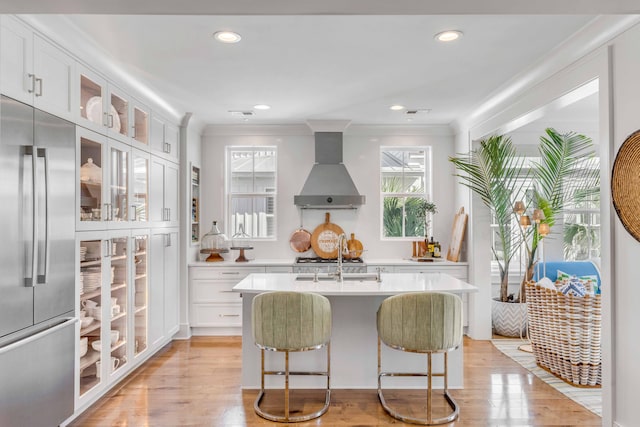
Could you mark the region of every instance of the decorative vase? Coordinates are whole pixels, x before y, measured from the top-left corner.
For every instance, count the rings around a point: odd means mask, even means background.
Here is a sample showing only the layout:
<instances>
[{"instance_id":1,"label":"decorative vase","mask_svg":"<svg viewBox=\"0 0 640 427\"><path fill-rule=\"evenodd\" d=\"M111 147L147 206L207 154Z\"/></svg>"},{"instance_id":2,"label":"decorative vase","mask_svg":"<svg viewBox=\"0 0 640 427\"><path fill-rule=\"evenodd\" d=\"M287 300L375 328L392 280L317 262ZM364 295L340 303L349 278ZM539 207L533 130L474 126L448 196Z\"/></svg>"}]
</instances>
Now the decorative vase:
<instances>
[{"instance_id":1,"label":"decorative vase","mask_svg":"<svg viewBox=\"0 0 640 427\"><path fill-rule=\"evenodd\" d=\"M507 337L525 337L527 325L527 303L502 302L495 298L492 301L492 325L495 334Z\"/></svg>"}]
</instances>

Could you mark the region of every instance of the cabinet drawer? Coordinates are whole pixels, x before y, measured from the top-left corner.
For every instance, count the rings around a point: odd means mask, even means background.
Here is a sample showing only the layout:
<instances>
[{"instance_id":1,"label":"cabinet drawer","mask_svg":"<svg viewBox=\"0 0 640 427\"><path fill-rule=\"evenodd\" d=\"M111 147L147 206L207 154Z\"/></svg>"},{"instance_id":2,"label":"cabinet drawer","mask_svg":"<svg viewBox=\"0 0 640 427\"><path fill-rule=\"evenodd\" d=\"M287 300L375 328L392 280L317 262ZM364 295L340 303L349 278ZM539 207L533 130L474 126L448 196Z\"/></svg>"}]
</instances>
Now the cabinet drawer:
<instances>
[{"instance_id":1,"label":"cabinet drawer","mask_svg":"<svg viewBox=\"0 0 640 427\"><path fill-rule=\"evenodd\" d=\"M239 281L251 273L265 273L264 267L256 267L222 268L212 267L208 268L196 267L191 269L191 279L214 279L235 280Z\"/></svg>"},{"instance_id":2,"label":"cabinet drawer","mask_svg":"<svg viewBox=\"0 0 640 427\"><path fill-rule=\"evenodd\" d=\"M242 325L242 308L241 304L192 304L192 313L191 326L198 327L238 327Z\"/></svg>"},{"instance_id":3,"label":"cabinet drawer","mask_svg":"<svg viewBox=\"0 0 640 427\"><path fill-rule=\"evenodd\" d=\"M266 267L265 268L265 272L268 273L292 273L294 269L290 266L268 266Z\"/></svg>"},{"instance_id":4,"label":"cabinet drawer","mask_svg":"<svg viewBox=\"0 0 640 427\"><path fill-rule=\"evenodd\" d=\"M194 303L209 302L237 302L241 301L241 293L232 291L232 289L237 283L237 281L219 280L193 280L191 288L192 302Z\"/></svg>"},{"instance_id":5,"label":"cabinet drawer","mask_svg":"<svg viewBox=\"0 0 640 427\"><path fill-rule=\"evenodd\" d=\"M462 280L467 280L467 272L466 267L453 267L449 268L445 267L403 267L396 267L395 271L398 273L443 273Z\"/></svg>"}]
</instances>

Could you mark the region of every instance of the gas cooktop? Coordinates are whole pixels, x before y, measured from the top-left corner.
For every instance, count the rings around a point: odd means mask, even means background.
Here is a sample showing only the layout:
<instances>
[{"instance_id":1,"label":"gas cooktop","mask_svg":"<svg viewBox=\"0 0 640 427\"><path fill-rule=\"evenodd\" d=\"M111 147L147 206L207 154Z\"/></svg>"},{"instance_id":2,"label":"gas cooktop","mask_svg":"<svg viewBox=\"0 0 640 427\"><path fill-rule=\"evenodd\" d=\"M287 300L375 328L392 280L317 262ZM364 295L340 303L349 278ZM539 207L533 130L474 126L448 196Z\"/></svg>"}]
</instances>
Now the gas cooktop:
<instances>
[{"instance_id":1,"label":"gas cooktop","mask_svg":"<svg viewBox=\"0 0 640 427\"><path fill-rule=\"evenodd\" d=\"M310 257L296 257L296 264L319 264L336 263L338 262L337 258L332 258ZM362 258L358 257L356 258L343 258L343 263L348 264L346 263L357 264L363 264L364 262Z\"/></svg>"}]
</instances>

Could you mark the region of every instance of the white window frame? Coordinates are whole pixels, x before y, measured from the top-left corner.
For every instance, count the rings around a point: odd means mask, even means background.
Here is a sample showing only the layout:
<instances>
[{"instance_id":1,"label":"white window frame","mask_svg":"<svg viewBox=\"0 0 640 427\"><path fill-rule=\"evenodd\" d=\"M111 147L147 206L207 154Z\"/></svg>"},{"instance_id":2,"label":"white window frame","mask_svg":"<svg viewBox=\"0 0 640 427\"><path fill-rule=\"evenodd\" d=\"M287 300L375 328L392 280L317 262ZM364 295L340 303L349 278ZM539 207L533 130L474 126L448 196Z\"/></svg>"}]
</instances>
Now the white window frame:
<instances>
[{"instance_id":1,"label":"white window frame","mask_svg":"<svg viewBox=\"0 0 640 427\"><path fill-rule=\"evenodd\" d=\"M273 226L272 231L272 235L262 237L251 234L251 241L275 241L277 238L277 203L278 161L278 153L277 146L241 146L231 145L225 147L225 232L230 240L236 232L232 227L233 222L232 217L232 200L239 198L245 198L249 199L258 198L273 198L273 213L271 213ZM254 152L265 151L272 151L275 153L274 160L275 165L274 176L274 186L269 189L273 191L255 192L231 192L232 183L231 174L231 154L235 151L250 151ZM252 173L255 180L255 161L252 167Z\"/></svg>"},{"instance_id":2,"label":"white window frame","mask_svg":"<svg viewBox=\"0 0 640 427\"><path fill-rule=\"evenodd\" d=\"M380 239L384 241L413 241L423 236L406 236L406 229L405 231L406 220L402 220L402 236L395 237L393 236L385 236L384 223L384 201L385 197L404 197L421 198L434 203L432 196L432 173L433 169L432 164L432 146L418 145L414 146L410 145L404 146L380 146L379 172L380 198ZM423 192L383 192L383 167L382 163L384 151L423 151L425 156L424 163L425 170L423 178L425 183ZM429 214L430 231L434 230L433 215ZM406 214L403 206L403 216L406 216Z\"/></svg>"}]
</instances>

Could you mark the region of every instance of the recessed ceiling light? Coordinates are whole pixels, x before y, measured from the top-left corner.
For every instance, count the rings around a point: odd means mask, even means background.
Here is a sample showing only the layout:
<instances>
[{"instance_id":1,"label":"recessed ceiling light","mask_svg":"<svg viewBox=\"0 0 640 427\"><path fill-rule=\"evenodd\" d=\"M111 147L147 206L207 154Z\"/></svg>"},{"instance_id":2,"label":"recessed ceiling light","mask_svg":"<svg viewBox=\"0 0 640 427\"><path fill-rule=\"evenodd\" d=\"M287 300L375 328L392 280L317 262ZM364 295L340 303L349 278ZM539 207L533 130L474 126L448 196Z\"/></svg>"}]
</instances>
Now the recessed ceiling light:
<instances>
[{"instance_id":1,"label":"recessed ceiling light","mask_svg":"<svg viewBox=\"0 0 640 427\"><path fill-rule=\"evenodd\" d=\"M224 43L236 43L240 41L241 40L241 36L237 33L230 31L219 31L215 33L214 32L213 37L217 40Z\"/></svg>"},{"instance_id":2,"label":"recessed ceiling light","mask_svg":"<svg viewBox=\"0 0 640 427\"><path fill-rule=\"evenodd\" d=\"M390 106L390 109L394 111L396 111L403 110L405 107L401 105L394 105Z\"/></svg>"},{"instance_id":3,"label":"recessed ceiling light","mask_svg":"<svg viewBox=\"0 0 640 427\"><path fill-rule=\"evenodd\" d=\"M269 105L263 104L257 104L256 106L255 104L253 108L257 110L269 110L271 107Z\"/></svg>"},{"instance_id":4,"label":"recessed ceiling light","mask_svg":"<svg viewBox=\"0 0 640 427\"><path fill-rule=\"evenodd\" d=\"M448 42L456 40L461 37L462 37L463 33L461 31L455 30L448 30L436 34L434 37L437 40L443 42Z\"/></svg>"}]
</instances>

